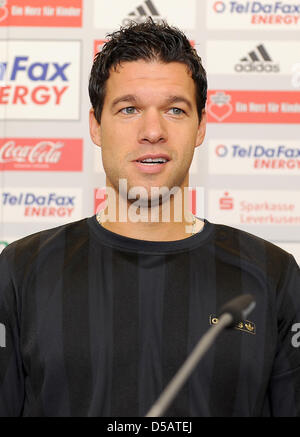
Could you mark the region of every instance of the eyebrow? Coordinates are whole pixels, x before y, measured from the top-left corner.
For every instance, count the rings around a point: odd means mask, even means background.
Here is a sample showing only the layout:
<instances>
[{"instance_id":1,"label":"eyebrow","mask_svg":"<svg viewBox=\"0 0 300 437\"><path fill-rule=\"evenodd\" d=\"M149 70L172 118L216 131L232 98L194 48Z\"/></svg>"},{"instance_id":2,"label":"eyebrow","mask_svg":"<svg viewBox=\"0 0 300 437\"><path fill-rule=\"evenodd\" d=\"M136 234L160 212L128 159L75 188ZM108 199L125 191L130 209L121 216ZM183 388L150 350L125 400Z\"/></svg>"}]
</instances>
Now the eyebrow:
<instances>
[{"instance_id":1,"label":"eyebrow","mask_svg":"<svg viewBox=\"0 0 300 437\"><path fill-rule=\"evenodd\" d=\"M124 102L127 102L136 104L138 101L138 97L132 94L126 94L128 95L121 96L114 99L111 105L112 110L117 104ZM170 96L165 100L165 104L168 105L178 103L184 103L188 106L191 111L192 109L192 105L190 101L186 98L182 96L178 96L174 95L175 96Z\"/></svg>"},{"instance_id":2,"label":"eyebrow","mask_svg":"<svg viewBox=\"0 0 300 437\"><path fill-rule=\"evenodd\" d=\"M186 104L189 108L191 111L192 109L192 105L190 101L186 98L182 96L169 96L166 101L167 104L170 105L168 104L182 103L182 102Z\"/></svg>"},{"instance_id":3,"label":"eyebrow","mask_svg":"<svg viewBox=\"0 0 300 437\"><path fill-rule=\"evenodd\" d=\"M118 97L114 99L111 105L111 108L113 108L118 104L122 102L126 102L135 103L137 102L137 98L133 95L131 94L127 94L129 95L123 95L125 96Z\"/></svg>"}]
</instances>

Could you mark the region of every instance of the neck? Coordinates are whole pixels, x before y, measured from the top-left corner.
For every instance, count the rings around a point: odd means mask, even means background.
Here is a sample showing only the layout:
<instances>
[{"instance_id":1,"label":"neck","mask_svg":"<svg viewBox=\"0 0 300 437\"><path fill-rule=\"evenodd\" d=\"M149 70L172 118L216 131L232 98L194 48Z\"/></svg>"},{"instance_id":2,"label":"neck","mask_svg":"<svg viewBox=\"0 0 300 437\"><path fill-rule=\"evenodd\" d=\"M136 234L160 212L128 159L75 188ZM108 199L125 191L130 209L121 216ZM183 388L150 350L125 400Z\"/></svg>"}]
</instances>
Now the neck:
<instances>
[{"instance_id":1,"label":"neck","mask_svg":"<svg viewBox=\"0 0 300 437\"><path fill-rule=\"evenodd\" d=\"M112 205L112 196L107 196L107 207L97 215L99 223L106 229L113 232L127 237L141 240L156 241L172 241L181 240L188 237L201 230L204 224L201 220L195 218L190 211L186 201L179 202L175 195L160 205L147 207L137 207L136 202L131 203L127 200L122 200L121 195L116 203L116 196Z\"/></svg>"}]
</instances>

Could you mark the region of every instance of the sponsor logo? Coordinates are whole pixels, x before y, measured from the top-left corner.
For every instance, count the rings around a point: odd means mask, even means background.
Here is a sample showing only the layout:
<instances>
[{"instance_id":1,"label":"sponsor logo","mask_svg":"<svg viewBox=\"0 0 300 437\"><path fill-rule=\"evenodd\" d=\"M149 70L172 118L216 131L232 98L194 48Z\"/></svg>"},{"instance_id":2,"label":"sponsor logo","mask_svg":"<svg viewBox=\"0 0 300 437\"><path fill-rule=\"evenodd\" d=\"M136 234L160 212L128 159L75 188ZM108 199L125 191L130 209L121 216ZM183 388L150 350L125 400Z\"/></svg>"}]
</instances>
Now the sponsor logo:
<instances>
[{"instance_id":1,"label":"sponsor logo","mask_svg":"<svg viewBox=\"0 0 300 437\"><path fill-rule=\"evenodd\" d=\"M79 119L79 76L80 42L74 41L42 41L10 41L9 50L6 50L5 42L0 42L0 80L3 84L0 88L0 116L7 119ZM27 50L30 44L30 51Z\"/></svg>"},{"instance_id":2,"label":"sponsor logo","mask_svg":"<svg viewBox=\"0 0 300 437\"><path fill-rule=\"evenodd\" d=\"M239 322L234 326L234 330L235 329L252 334L256 334L256 324L248 320L244 320ZM215 325L219 323L219 318L218 318L214 315L210 315L209 318L209 324L211 325Z\"/></svg>"},{"instance_id":3,"label":"sponsor logo","mask_svg":"<svg viewBox=\"0 0 300 437\"><path fill-rule=\"evenodd\" d=\"M259 1L249 2L251 1L244 2L244 3L236 1L229 1L228 9L229 13L234 14L246 14L250 13L253 14L257 13L274 14L278 13L287 14L300 14L300 5L292 2L287 3L284 2L271 0L268 3ZM224 2L216 2L212 5L215 12L225 11L226 6Z\"/></svg>"},{"instance_id":4,"label":"sponsor logo","mask_svg":"<svg viewBox=\"0 0 300 437\"><path fill-rule=\"evenodd\" d=\"M224 196L220 197L219 202L219 209L222 210L233 210L234 206L234 199L231 197L230 197L228 192L224 192Z\"/></svg>"},{"instance_id":5,"label":"sponsor logo","mask_svg":"<svg viewBox=\"0 0 300 437\"><path fill-rule=\"evenodd\" d=\"M210 40L206 42L207 48L207 62L206 66L208 74L248 74L264 76L277 75L290 76L292 72L294 67L296 76L295 58L294 54L300 52L300 42L295 40L277 41L268 40L263 42L250 40ZM219 53L226 53L221 62L220 61Z\"/></svg>"},{"instance_id":6,"label":"sponsor logo","mask_svg":"<svg viewBox=\"0 0 300 437\"><path fill-rule=\"evenodd\" d=\"M7 0L0 0L0 24L1 26L3 21L4 22L8 16Z\"/></svg>"},{"instance_id":7,"label":"sponsor logo","mask_svg":"<svg viewBox=\"0 0 300 437\"><path fill-rule=\"evenodd\" d=\"M217 156L221 158L225 157L228 153L228 149L225 145L221 144L220 144L215 148L215 152Z\"/></svg>"},{"instance_id":8,"label":"sponsor logo","mask_svg":"<svg viewBox=\"0 0 300 437\"><path fill-rule=\"evenodd\" d=\"M0 140L0 170L39 171L82 171L83 149L83 139L40 139L34 138L23 139L11 138Z\"/></svg>"},{"instance_id":9,"label":"sponsor logo","mask_svg":"<svg viewBox=\"0 0 300 437\"><path fill-rule=\"evenodd\" d=\"M53 191L46 189L27 188L27 189L6 188L0 192L1 196L1 205L0 210L4 222L18 223L43 221L46 222L65 222L71 219L76 220L82 218L82 189L65 188L67 189L60 188Z\"/></svg>"},{"instance_id":10,"label":"sponsor logo","mask_svg":"<svg viewBox=\"0 0 300 437\"><path fill-rule=\"evenodd\" d=\"M184 30L191 29L195 29L196 25L196 10L197 4L196 0L187 0L184 2L174 2L174 0L126 0L126 2L121 2L118 0L110 0L108 9L106 2L94 0L94 27L101 29L112 29L127 25L132 22L142 23L150 16L155 23L160 23L165 19L170 25L174 25Z\"/></svg>"},{"instance_id":11,"label":"sponsor logo","mask_svg":"<svg viewBox=\"0 0 300 437\"><path fill-rule=\"evenodd\" d=\"M223 13L225 11L226 7L225 3L222 1L217 1L213 3L213 8L214 12L219 13Z\"/></svg>"},{"instance_id":12,"label":"sponsor logo","mask_svg":"<svg viewBox=\"0 0 300 437\"><path fill-rule=\"evenodd\" d=\"M145 0L145 1L134 9L134 10L129 13L127 17L123 19L122 23L123 27L129 24L133 21L139 23L144 22L150 15L152 19L155 23L160 23L166 18L161 16L153 0Z\"/></svg>"},{"instance_id":13,"label":"sponsor logo","mask_svg":"<svg viewBox=\"0 0 300 437\"><path fill-rule=\"evenodd\" d=\"M300 92L296 91L238 91L234 90L226 91L214 91L210 90L208 94L207 110L208 116L208 122L241 123L294 123L299 124L300 120Z\"/></svg>"},{"instance_id":14,"label":"sponsor logo","mask_svg":"<svg viewBox=\"0 0 300 437\"><path fill-rule=\"evenodd\" d=\"M213 221L223 222L228 224L232 224L242 228L252 225L275 225L279 226L294 225L300 226L300 191L280 191L270 190L266 191L252 190L232 190L228 191L216 190L211 190L209 194L209 219Z\"/></svg>"},{"instance_id":15,"label":"sponsor logo","mask_svg":"<svg viewBox=\"0 0 300 437\"><path fill-rule=\"evenodd\" d=\"M211 4L207 9L207 19L209 28L229 29L249 29L253 28L266 29L274 28L279 29L294 29L300 25L300 4L298 0L280 1L275 0L261 1L238 1L224 0L211 2Z\"/></svg>"},{"instance_id":16,"label":"sponsor logo","mask_svg":"<svg viewBox=\"0 0 300 437\"><path fill-rule=\"evenodd\" d=\"M231 103L230 104L231 99L231 95L226 93L222 91L219 92L219 91L214 94L209 95L209 99L207 108L208 112L213 118L219 122L223 121L231 115L233 111L233 107Z\"/></svg>"},{"instance_id":17,"label":"sponsor logo","mask_svg":"<svg viewBox=\"0 0 300 437\"><path fill-rule=\"evenodd\" d=\"M288 141L278 144L274 139L273 143L269 141L249 142L233 140L225 144L219 144L218 140L211 140L209 143L209 169L210 173L225 174L261 174L268 175L279 174L300 175L300 144L295 144L294 142Z\"/></svg>"},{"instance_id":18,"label":"sponsor logo","mask_svg":"<svg viewBox=\"0 0 300 437\"><path fill-rule=\"evenodd\" d=\"M43 0L0 0L0 26L20 26L24 27L28 26L49 27L82 27L82 0L47 0L47 3Z\"/></svg>"},{"instance_id":19,"label":"sponsor logo","mask_svg":"<svg viewBox=\"0 0 300 437\"><path fill-rule=\"evenodd\" d=\"M273 62L272 59L263 44L259 44L255 50L250 51L246 57L241 58L240 63L237 63L234 67L235 71L239 72L252 72L259 73L263 72L274 73L278 73L280 70L279 64Z\"/></svg>"}]
</instances>

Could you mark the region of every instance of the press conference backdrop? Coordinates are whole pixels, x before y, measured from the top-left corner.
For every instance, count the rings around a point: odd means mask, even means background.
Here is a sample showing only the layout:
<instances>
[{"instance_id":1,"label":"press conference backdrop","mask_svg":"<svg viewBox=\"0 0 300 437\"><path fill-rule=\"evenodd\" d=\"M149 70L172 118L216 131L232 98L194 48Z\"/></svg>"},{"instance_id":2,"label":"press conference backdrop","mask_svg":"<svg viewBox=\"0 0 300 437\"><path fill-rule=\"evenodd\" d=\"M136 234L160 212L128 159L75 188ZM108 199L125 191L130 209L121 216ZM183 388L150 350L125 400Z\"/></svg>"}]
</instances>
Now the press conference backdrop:
<instances>
[{"instance_id":1,"label":"press conference backdrop","mask_svg":"<svg viewBox=\"0 0 300 437\"><path fill-rule=\"evenodd\" d=\"M207 135L204 144L196 150L190 173L191 208L199 216L242 229L274 242L289 251L300 261L300 0L223 1L203 0L0 0L0 225L0 251L9 243L28 234L89 216L103 206L103 191L105 176L101 161L101 152L90 140L88 128L88 113L90 105L87 89L89 74L95 53L101 49L107 34L132 20L140 22L150 15L157 23L164 19L185 31L202 58L208 74L209 88L207 107L208 121Z\"/></svg>"}]
</instances>

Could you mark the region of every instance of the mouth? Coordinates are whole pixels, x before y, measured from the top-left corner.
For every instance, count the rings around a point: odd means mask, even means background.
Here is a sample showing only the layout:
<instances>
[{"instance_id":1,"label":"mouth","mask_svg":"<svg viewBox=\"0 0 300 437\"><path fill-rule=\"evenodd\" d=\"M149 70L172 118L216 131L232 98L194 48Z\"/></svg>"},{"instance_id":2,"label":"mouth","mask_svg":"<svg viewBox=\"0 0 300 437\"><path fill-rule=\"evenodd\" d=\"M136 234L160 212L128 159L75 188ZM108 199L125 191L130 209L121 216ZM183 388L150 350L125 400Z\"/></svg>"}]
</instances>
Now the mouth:
<instances>
[{"instance_id":1,"label":"mouth","mask_svg":"<svg viewBox=\"0 0 300 437\"><path fill-rule=\"evenodd\" d=\"M170 161L170 157L168 155L164 154L148 154L140 157L136 160L133 162L137 162L146 165L160 165L165 164Z\"/></svg>"},{"instance_id":2,"label":"mouth","mask_svg":"<svg viewBox=\"0 0 300 437\"><path fill-rule=\"evenodd\" d=\"M148 154L142 156L135 160L133 162L142 173L155 174L161 172L166 166L171 159L168 155L164 154Z\"/></svg>"}]
</instances>

